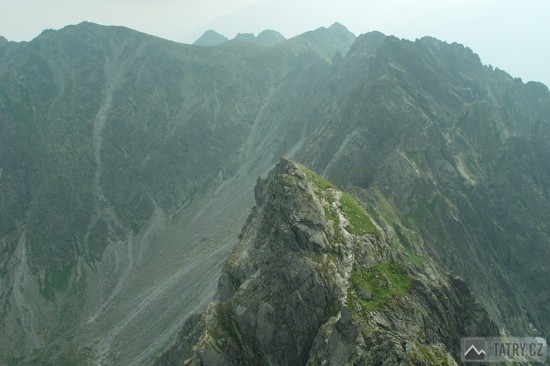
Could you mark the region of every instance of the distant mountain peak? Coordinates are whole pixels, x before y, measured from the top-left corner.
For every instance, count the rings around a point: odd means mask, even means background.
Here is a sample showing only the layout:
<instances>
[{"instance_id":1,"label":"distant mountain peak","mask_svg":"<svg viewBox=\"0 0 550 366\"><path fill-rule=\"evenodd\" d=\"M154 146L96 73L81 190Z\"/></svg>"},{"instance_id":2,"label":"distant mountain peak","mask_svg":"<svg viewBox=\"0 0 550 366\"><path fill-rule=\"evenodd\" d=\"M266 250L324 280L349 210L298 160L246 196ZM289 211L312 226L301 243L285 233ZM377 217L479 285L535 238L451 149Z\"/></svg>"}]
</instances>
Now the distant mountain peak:
<instances>
[{"instance_id":1,"label":"distant mountain peak","mask_svg":"<svg viewBox=\"0 0 550 366\"><path fill-rule=\"evenodd\" d=\"M256 39L258 43L267 45L270 44L274 44L285 41L286 39L282 34L274 30L268 29L267 29L258 34L257 38Z\"/></svg>"},{"instance_id":2,"label":"distant mountain peak","mask_svg":"<svg viewBox=\"0 0 550 366\"><path fill-rule=\"evenodd\" d=\"M223 35L213 30L207 30L202 36L193 43L194 45L205 46L213 46L221 44L226 42L230 40L229 39Z\"/></svg>"},{"instance_id":3,"label":"distant mountain peak","mask_svg":"<svg viewBox=\"0 0 550 366\"><path fill-rule=\"evenodd\" d=\"M329 28L321 27L311 31L306 32L291 39L293 43L302 47L312 48L323 58L330 62L336 54L346 54L354 42L356 38L355 34L351 32L344 26L339 23L334 23Z\"/></svg>"},{"instance_id":4,"label":"distant mountain peak","mask_svg":"<svg viewBox=\"0 0 550 366\"><path fill-rule=\"evenodd\" d=\"M118 28L125 28L121 26L106 26L98 24L93 22L87 21L83 21L79 23L72 25L68 25L62 29L77 29L98 30L104 30L107 28L115 27Z\"/></svg>"},{"instance_id":5,"label":"distant mountain peak","mask_svg":"<svg viewBox=\"0 0 550 366\"><path fill-rule=\"evenodd\" d=\"M8 40L4 37L0 35L0 45L7 43L8 43Z\"/></svg>"},{"instance_id":6,"label":"distant mountain peak","mask_svg":"<svg viewBox=\"0 0 550 366\"><path fill-rule=\"evenodd\" d=\"M285 37L275 30L268 29L261 32L256 36L252 33L238 33L233 40L249 43L260 45L271 45L279 43L285 41L286 39Z\"/></svg>"},{"instance_id":7,"label":"distant mountain peak","mask_svg":"<svg viewBox=\"0 0 550 366\"><path fill-rule=\"evenodd\" d=\"M334 22L329 28L329 29L334 30L343 31L347 31L349 32L348 28L346 27L342 24L338 22Z\"/></svg>"},{"instance_id":8,"label":"distant mountain peak","mask_svg":"<svg viewBox=\"0 0 550 366\"><path fill-rule=\"evenodd\" d=\"M372 31L358 36L353 44L350 49L350 54L357 54L359 53L367 56L373 53L382 43L387 36L379 31Z\"/></svg>"},{"instance_id":9,"label":"distant mountain peak","mask_svg":"<svg viewBox=\"0 0 550 366\"><path fill-rule=\"evenodd\" d=\"M116 25L104 25L88 21L79 22L81 23L68 25L58 30L52 29L45 29L39 36L51 34L69 34L82 37L91 38L97 35L109 36L115 33L123 32L127 36L131 34L141 34L150 37L154 37L147 34L124 26Z\"/></svg>"},{"instance_id":10,"label":"distant mountain peak","mask_svg":"<svg viewBox=\"0 0 550 366\"><path fill-rule=\"evenodd\" d=\"M234 40L245 42L255 43L256 39L255 35L252 33L238 33L234 38Z\"/></svg>"}]
</instances>

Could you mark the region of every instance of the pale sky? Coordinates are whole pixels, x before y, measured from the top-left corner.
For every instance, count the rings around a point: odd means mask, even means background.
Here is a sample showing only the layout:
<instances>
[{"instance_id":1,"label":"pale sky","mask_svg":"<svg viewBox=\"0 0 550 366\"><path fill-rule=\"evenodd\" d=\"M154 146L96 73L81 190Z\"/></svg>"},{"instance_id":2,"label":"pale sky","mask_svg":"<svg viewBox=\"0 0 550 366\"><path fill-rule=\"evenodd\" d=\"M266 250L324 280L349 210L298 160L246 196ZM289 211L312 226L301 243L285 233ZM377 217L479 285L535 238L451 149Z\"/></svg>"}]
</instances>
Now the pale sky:
<instances>
[{"instance_id":1,"label":"pale sky","mask_svg":"<svg viewBox=\"0 0 550 366\"><path fill-rule=\"evenodd\" d=\"M274 29L289 37L338 21L357 34L378 30L390 35L413 40L424 35L430 35L448 42L459 42L471 48L480 55L483 62L503 69L515 77L521 77L523 81L536 80L550 85L550 0L374 0L205 0L194 2L185 0L0 0L0 34L12 41L31 40L44 29L58 29L66 25L79 23L85 20L108 25L123 25L140 31L176 41L191 43L207 29L213 29L231 38L238 32L258 33L264 29Z\"/></svg>"}]
</instances>

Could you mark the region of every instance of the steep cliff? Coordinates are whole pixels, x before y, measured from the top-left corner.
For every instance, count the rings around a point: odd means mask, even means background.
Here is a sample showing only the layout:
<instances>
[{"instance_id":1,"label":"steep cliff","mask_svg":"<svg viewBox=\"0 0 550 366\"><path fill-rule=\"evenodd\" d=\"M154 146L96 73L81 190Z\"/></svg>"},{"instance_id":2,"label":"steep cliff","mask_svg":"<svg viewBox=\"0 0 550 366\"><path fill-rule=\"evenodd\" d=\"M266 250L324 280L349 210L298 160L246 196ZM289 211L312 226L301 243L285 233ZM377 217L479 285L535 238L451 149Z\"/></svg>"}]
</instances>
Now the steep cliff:
<instances>
[{"instance_id":1,"label":"steep cliff","mask_svg":"<svg viewBox=\"0 0 550 366\"><path fill-rule=\"evenodd\" d=\"M498 335L498 329L462 280L439 270L421 248L408 250L384 229L385 223L374 222L351 194L342 191L299 164L282 159L265 180L259 180L255 189L256 203L242 231L239 242L231 252L221 277L215 301L200 315L193 316L183 327L174 346L157 359L156 365L197 364L212 365L259 364L282 365L336 365L351 364L408 365L455 364L461 337L465 334Z\"/></svg>"}]
</instances>

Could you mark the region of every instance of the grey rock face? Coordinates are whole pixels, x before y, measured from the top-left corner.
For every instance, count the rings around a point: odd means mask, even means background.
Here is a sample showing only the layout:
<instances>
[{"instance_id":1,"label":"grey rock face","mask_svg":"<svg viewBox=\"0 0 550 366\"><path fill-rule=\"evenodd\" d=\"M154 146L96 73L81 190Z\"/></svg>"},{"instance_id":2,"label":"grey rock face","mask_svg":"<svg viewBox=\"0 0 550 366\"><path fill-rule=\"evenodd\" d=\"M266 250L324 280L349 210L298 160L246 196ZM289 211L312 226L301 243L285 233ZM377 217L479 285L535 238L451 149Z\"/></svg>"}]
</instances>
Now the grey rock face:
<instances>
[{"instance_id":1,"label":"grey rock face","mask_svg":"<svg viewBox=\"0 0 550 366\"><path fill-rule=\"evenodd\" d=\"M323 182L313 172L283 158L265 180L259 180L255 191L257 204L253 209L242 232L240 241L230 254L221 278L216 299L199 317L193 317L180 332L176 344L157 360L156 365L184 364L223 365L245 364L250 365L380 364L389 365L418 361L429 362L429 357L454 364L461 336L470 330L474 334L497 334L498 330L482 307L477 304L463 281L438 272L428 258L421 269L399 259L400 254L378 230L360 235L353 235L345 228L355 223L349 213L339 191ZM332 209L339 218L336 228L330 214ZM380 270L375 277L370 278L370 272Z\"/></svg>"}]
</instances>

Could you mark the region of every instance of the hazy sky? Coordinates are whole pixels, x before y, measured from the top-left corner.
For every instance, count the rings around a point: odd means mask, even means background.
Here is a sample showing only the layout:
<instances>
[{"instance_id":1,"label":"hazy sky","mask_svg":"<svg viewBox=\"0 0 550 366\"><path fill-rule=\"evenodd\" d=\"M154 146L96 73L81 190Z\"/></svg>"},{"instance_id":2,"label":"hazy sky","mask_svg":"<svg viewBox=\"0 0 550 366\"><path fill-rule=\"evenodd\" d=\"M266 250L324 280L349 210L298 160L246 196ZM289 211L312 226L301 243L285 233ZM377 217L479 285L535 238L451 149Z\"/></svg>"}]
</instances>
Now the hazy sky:
<instances>
[{"instance_id":1,"label":"hazy sky","mask_svg":"<svg viewBox=\"0 0 550 366\"><path fill-rule=\"evenodd\" d=\"M288 37L338 21L357 34L377 30L403 38L414 39L429 34L445 41L463 43L479 54L483 62L500 68L525 81L536 80L550 84L550 0L421 0L417 1L397 0L370 1L366 0L205 0L192 2L185 0L0 0L0 34L13 41L31 40L44 29L51 28L56 29L86 20L102 24L122 25L164 38L191 43L204 31L211 28L231 38L238 32L248 32L257 33L266 28L275 29Z\"/></svg>"}]
</instances>

